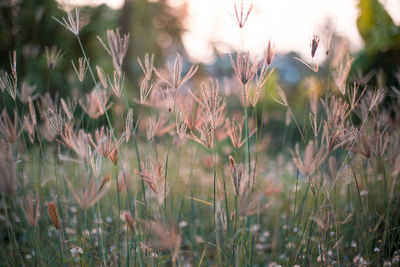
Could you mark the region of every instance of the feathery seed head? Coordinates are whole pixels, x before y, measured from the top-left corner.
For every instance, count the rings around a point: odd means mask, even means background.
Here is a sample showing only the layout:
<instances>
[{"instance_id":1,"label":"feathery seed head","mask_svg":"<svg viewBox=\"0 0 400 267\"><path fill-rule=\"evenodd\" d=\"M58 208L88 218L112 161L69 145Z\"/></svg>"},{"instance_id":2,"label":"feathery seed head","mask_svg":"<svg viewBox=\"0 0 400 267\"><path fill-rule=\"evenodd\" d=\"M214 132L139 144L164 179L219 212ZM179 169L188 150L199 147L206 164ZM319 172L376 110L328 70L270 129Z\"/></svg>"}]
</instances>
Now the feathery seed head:
<instances>
[{"instance_id":1,"label":"feathery seed head","mask_svg":"<svg viewBox=\"0 0 400 267\"><path fill-rule=\"evenodd\" d=\"M113 133L110 129L102 127L99 129L101 130L97 129L96 130L94 134L95 139L95 143L89 135L89 139L93 146L95 147L99 154L103 156L103 157L107 157L114 165L116 165L118 161L118 150L117 150L120 144L121 144L123 140L122 136L117 142L114 142L113 137Z\"/></svg>"},{"instance_id":2,"label":"feathery seed head","mask_svg":"<svg viewBox=\"0 0 400 267\"><path fill-rule=\"evenodd\" d=\"M7 91L9 94L13 99L15 101L17 94L17 88L18 80L16 66L16 52L14 49L12 58L10 53L9 57L10 55L10 62L11 74L8 74L7 72L0 70L0 89L2 92Z\"/></svg>"},{"instance_id":3,"label":"feathery seed head","mask_svg":"<svg viewBox=\"0 0 400 267\"><path fill-rule=\"evenodd\" d=\"M182 112L182 108L180 108L176 116L176 131L179 138L181 142L183 141L186 135L187 129L188 128L185 120L185 116L183 110Z\"/></svg>"},{"instance_id":4,"label":"feathery seed head","mask_svg":"<svg viewBox=\"0 0 400 267\"><path fill-rule=\"evenodd\" d=\"M310 45L311 49L311 57L314 58L318 47L319 46L320 38L316 33L315 35L314 33L313 38Z\"/></svg>"},{"instance_id":5,"label":"feathery seed head","mask_svg":"<svg viewBox=\"0 0 400 267\"><path fill-rule=\"evenodd\" d=\"M359 153L365 157L366 158L370 158L372 150L372 145L371 140L368 134L362 132L360 133L360 137L361 138L357 139L357 142L354 148L354 151Z\"/></svg>"},{"instance_id":6,"label":"feathery seed head","mask_svg":"<svg viewBox=\"0 0 400 267\"><path fill-rule=\"evenodd\" d=\"M25 81L23 81L21 87L21 92L18 96L22 103L27 103L31 100L34 100L39 97L39 94L32 94L34 93L36 89L36 85L30 85Z\"/></svg>"},{"instance_id":7,"label":"feathery seed head","mask_svg":"<svg viewBox=\"0 0 400 267\"><path fill-rule=\"evenodd\" d=\"M114 72L113 81L110 80L110 77L108 77L108 80L112 90L118 98L119 97L120 97L123 89L124 79L124 74L123 72L120 76L115 70Z\"/></svg>"},{"instance_id":8,"label":"feathery seed head","mask_svg":"<svg viewBox=\"0 0 400 267\"><path fill-rule=\"evenodd\" d=\"M226 119L225 123L225 127L228 135L229 136L233 146L236 148L240 148L246 141L246 139L242 141L242 133L244 121L244 117L240 122L237 122L234 117L232 120ZM256 132L255 128L253 131L249 133L249 138Z\"/></svg>"},{"instance_id":9,"label":"feathery seed head","mask_svg":"<svg viewBox=\"0 0 400 267\"><path fill-rule=\"evenodd\" d=\"M122 69L123 61L128 49L130 34L124 34L121 38L121 35L118 28L114 31L115 30L108 30L107 32L107 36L108 48L105 44L100 37L97 37L105 49L110 55L112 57L114 68L118 75L119 76L123 75L122 74Z\"/></svg>"},{"instance_id":10,"label":"feathery seed head","mask_svg":"<svg viewBox=\"0 0 400 267\"><path fill-rule=\"evenodd\" d=\"M80 35L79 34L80 27L79 12L78 8L74 8L75 18L73 13L71 10L67 11L67 18L66 20L63 16L60 20L54 17L51 17L55 20L76 36Z\"/></svg>"},{"instance_id":11,"label":"feathery seed head","mask_svg":"<svg viewBox=\"0 0 400 267\"><path fill-rule=\"evenodd\" d=\"M322 162L326 159L327 155L323 148L318 148L318 144L317 143L313 141L309 141L309 142L306 147L304 154L304 158L301 157L299 150L299 146L297 144L295 150L296 151L290 151L292 158L293 161L296 166L303 175L311 175Z\"/></svg>"},{"instance_id":12,"label":"feathery seed head","mask_svg":"<svg viewBox=\"0 0 400 267\"><path fill-rule=\"evenodd\" d=\"M348 54L347 54L345 58L342 63L341 63L337 69L332 71L332 76L334 80L337 87L340 91L343 96L346 94L346 83L351 67L353 60Z\"/></svg>"},{"instance_id":13,"label":"feathery seed head","mask_svg":"<svg viewBox=\"0 0 400 267\"><path fill-rule=\"evenodd\" d=\"M73 114L75 110L76 106L76 101L71 101L68 97L67 103L62 97L61 100L61 106L63 111L67 118L70 123L72 122L74 118Z\"/></svg>"},{"instance_id":14,"label":"feathery seed head","mask_svg":"<svg viewBox=\"0 0 400 267\"><path fill-rule=\"evenodd\" d=\"M45 50L47 61L47 65L50 70L54 69L55 68L58 61L62 58L64 53L63 53L61 49L59 49L55 46L53 46L49 49L46 45Z\"/></svg>"},{"instance_id":15,"label":"feathery seed head","mask_svg":"<svg viewBox=\"0 0 400 267\"><path fill-rule=\"evenodd\" d=\"M132 135L133 117L133 109L131 108L129 108L126 118L125 125L125 138L126 142L128 142L131 135Z\"/></svg>"},{"instance_id":16,"label":"feathery seed head","mask_svg":"<svg viewBox=\"0 0 400 267\"><path fill-rule=\"evenodd\" d=\"M225 104L223 100L219 94L219 84L217 79L209 78L209 82L205 83L203 82L200 86L200 97L198 97L190 91L190 93L192 96L198 103L208 114L207 114L210 118L215 128L224 122L221 120L225 106Z\"/></svg>"},{"instance_id":17,"label":"feathery seed head","mask_svg":"<svg viewBox=\"0 0 400 267\"><path fill-rule=\"evenodd\" d=\"M146 53L144 57L144 64L138 56L137 59L137 60L142 70L146 80L149 81L151 80L154 64L154 54L149 55L149 53Z\"/></svg>"},{"instance_id":18,"label":"feathery seed head","mask_svg":"<svg viewBox=\"0 0 400 267\"><path fill-rule=\"evenodd\" d=\"M151 93L153 90L155 86L155 82L150 81L146 79L143 79L143 80L140 87L140 103L143 104L146 102L149 97L150 97L149 101L150 100L151 101Z\"/></svg>"},{"instance_id":19,"label":"feathery seed head","mask_svg":"<svg viewBox=\"0 0 400 267\"><path fill-rule=\"evenodd\" d=\"M164 174L164 167L163 163L156 161L152 161L149 157L145 162L141 162L141 171L135 170L134 169L134 173L140 176L140 177L146 184L150 189L156 196L157 200L160 205L164 202L164 198L166 194L169 190L169 186L165 182L163 174Z\"/></svg>"},{"instance_id":20,"label":"feathery seed head","mask_svg":"<svg viewBox=\"0 0 400 267\"><path fill-rule=\"evenodd\" d=\"M196 142L208 148L212 147L214 143L214 128L213 123L209 118L200 125L196 130L199 134L199 137L192 132L190 134L190 138Z\"/></svg>"},{"instance_id":21,"label":"feathery seed head","mask_svg":"<svg viewBox=\"0 0 400 267\"><path fill-rule=\"evenodd\" d=\"M275 55L275 50L272 46L270 41L269 40L267 47L267 48L264 53L265 53L264 58L264 60L268 66L271 65L272 62Z\"/></svg>"},{"instance_id":22,"label":"feathery seed head","mask_svg":"<svg viewBox=\"0 0 400 267\"><path fill-rule=\"evenodd\" d=\"M2 92L7 91L8 93L13 99L14 100L16 99L17 91L17 82L13 77L12 75L4 71L0 72L0 88Z\"/></svg>"},{"instance_id":23,"label":"feathery seed head","mask_svg":"<svg viewBox=\"0 0 400 267\"><path fill-rule=\"evenodd\" d=\"M18 116L15 110L14 111L14 120L12 121L6 111L4 109L0 116L0 138L10 143L15 143L20 135L20 131L18 129Z\"/></svg>"},{"instance_id":24,"label":"feathery seed head","mask_svg":"<svg viewBox=\"0 0 400 267\"><path fill-rule=\"evenodd\" d=\"M28 134L30 142L33 143L34 141L35 134L36 118L32 118L32 116L24 115L24 120L23 127L24 129Z\"/></svg>"},{"instance_id":25,"label":"feathery seed head","mask_svg":"<svg viewBox=\"0 0 400 267\"><path fill-rule=\"evenodd\" d=\"M74 62L72 60L71 62L73 66L73 68L80 82L83 82L85 76L88 69L89 65L88 66L89 58L87 63L83 57L80 57L78 60L78 68L76 67Z\"/></svg>"},{"instance_id":26,"label":"feathery seed head","mask_svg":"<svg viewBox=\"0 0 400 267\"><path fill-rule=\"evenodd\" d=\"M69 179L65 176L65 181L75 200L79 206L83 209L87 209L91 207L99 201L104 195L107 191L109 187L110 183L110 175L105 175L97 186L94 178L90 179L89 184L80 187L81 191L77 192Z\"/></svg>"},{"instance_id":27,"label":"feathery seed head","mask_svg":"<svg viewBox=\"0 0 400 267\"><path fill-rule=\"evenodd\" d=\"M56 229L59 229L60 224L59 220L59 216L58 213L57 208L54 202L50 202L48 205L48 213L50 218L53 225Z\"/></svg>"},{"instance_id":28,"label":"feathery seed head","mask_svg":"<svg viewBox=\"0 0 400 267\"><path fill-rule=\"evenodd\" d=\"M248 171L244 166L243 164L238 164L232 156L229 156L229 166L236 196L240 197L242 199L249 188L251 188L254 182L256 166L256 163L254 163L253 170L253 175L250 175Z\"/></svg>"},{"instance_id":29,"label":"feathery seed head","mask_svg":"<svg viewBox=\"0 0 400 267\"><path fill-rule=\"evenodd\" d=\"M106 89L108 88L108 85L107 80L103 71L101 67L97 66L96 65L96 69L99 80L103 88Z\"/></svg>"},{"instance_id":30,"label":"feathery seed head","mask_svg":"<svg viewBox=\"0 0 400 267\"><path fill-rule=\"evenodd\" d=\"M132 233L133 235L135 232L135 226L133 217L131 213L132 212L125 212L123 213L123 217L125 222L127 225L129 229Z\"/></svg>"},{"instance_id":31,"label":"feathery seed head","mask_svg":"<svg viewBox=\"0 0 400 267\"><path fill-rule=\"evenodd\" d=\"M198 66L194 65L191 66L186 74L182 77L182 69L183 67L182 58L178 53L174 63L173 69L172 71L168 65L168 67L169 77L165 77L157 68L153 68L157 76L163 81L176 90L184 84L191 78L192 78L197 71L198 70Z\"/></svg>"},{"instance_id":32,"label":"feathery seed head","mask_svg":"<svg viewBox=\"0 0 400 267\"><path fill-rule=\"evenodd\" d=\"M180 106L180 108L183 114L185 122L186 125L189 130L192 131L199 127L206 119L206 112L202 106L195 100L198 98L195 98L190 95L186 95L181 101Z\"/></svg>"},{"instance_id":33,"label":"feathery seed head","mask_svg":"<svg viewBox=\"0 0 400 267\"><path fill-rule=\"evenodd\" d=\"M53 139L56 137L61 134L64 122L62 116L60 112L52 110L53 109L48 109L48 111L46 113L46 126L47 132L51 139Z\"/></svg>"},{"instance_id":34,"label":"feathery seed head","mask_svg":"<svg viewBox=\"0 0 400 267\"><path fill-rule=\"evenodd\" d=\"M72 125L66 124L65 123L63 133L61 134L61 138L65 146L72 150L73 151L84 160L86 161L90 158L91 152L91 148L89 142L90 136L81 129L77 133L73 130Z\"/></svg>"},{"instance_id":35,"label":"feathery seed head","mask_svg":"<svg viewBox=\"0 0 400 267\"><path fill-rule=\"evenodd\" d=\"M23 203L21 203L21 208L26 219L31 226L34 227L36 226L39 218L40 201L39 196L36 192L36 196L35 199L30 195L24 199ZM34 202L36 202L36 205L34 205Z\"/></svg>"},{"instance_id":36,"label":"feathery seed head","mask_svg":"<svg viewBox=\"0 0 400 267\"><path fill-rule=\"evenodd\" d=\"M161 97L162 95L164 105L168 111L168 112L172 112L175 110L173 110L175 105L176 89L167 85L165 89L161 90Z\"/></svg>"},{"instance_id":37,"label":"feathery seed head","mask_svg":"<svg viewBox=\"0 0 400 267\"><path fill-rule=\"evenodd\" d=\"M242 0L240 2L240 6L239 8L236 1L234 4L235 18L238 26L240 27L238 28L242 28L244 27L246 22L254 7L252 3L247 7L247 11L244 11L244 1Z\"/></svg>"},{"instance_id":38,"label":"feathery seed head","mask_svg":"<svg viewBox=\"0 0 400 267\"><path fill-rule=\"evenodd\" d=\"M106 110L110 108L112 104L108 102L110 97L109 93L106 92L106 90L94 88L91 92L91 93L86 95L86 97L83 101L79 99L79 103L84 111L93 119L96 119L104 114ZM106 108L103 108L103 104L104 106Z\"/></svg>"},{"instance_id":39,"label":"feathery seed head","mask_svg":"<svg viewBox=\"0 0 400 267\"><path fill-rule=\"evenodd\" d=\"M231 55L230 56L232 66L234 70L236 76L239 81L243 86L245 85L252 79L256 72L255 67L255 65L251 63L250 56L249 52L240 52L239 54L238 52L236 59L236 63L233 59Z\"/></svg>"},{"instance_id":40,"label":"feathery seed head","mask_svg":"<svg viewBox=\"0 0 400 267\"><path fill-rule=\"evenodd\" d=\"M160 119L158 119L154 116L152 116L148 118L147 123L147 130L146 135L148 140L152 142L153 141L157 131L158 126L160 122Z\"/></svg>"}]
</instances>

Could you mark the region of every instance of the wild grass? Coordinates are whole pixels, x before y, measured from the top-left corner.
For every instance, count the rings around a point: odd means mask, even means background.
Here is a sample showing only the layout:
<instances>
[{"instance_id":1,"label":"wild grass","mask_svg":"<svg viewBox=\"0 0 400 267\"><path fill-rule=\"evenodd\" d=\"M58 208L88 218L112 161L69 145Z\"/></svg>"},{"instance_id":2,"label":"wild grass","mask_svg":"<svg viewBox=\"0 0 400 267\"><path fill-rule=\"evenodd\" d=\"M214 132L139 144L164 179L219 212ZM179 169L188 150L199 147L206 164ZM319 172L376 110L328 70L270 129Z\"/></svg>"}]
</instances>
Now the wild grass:
<instances>
[{"instance_id":1,"label":"wild grass","mask_svg":"<svg viewBox=\"0 0 400 267\"><path fill-rule=\"evenodd\" d=\"M221 266L390 266L399 264L400 220L399 203L400 145L398 119L399 91L395 88L372 88L366 82L350 81L349 72L352 61L350 55L342 56L326 78L314 76L307 81L310 91L307 104L302 114L293 110L294 101L279 84L275 84L275 91L266 92L266 86L273 71L274 50L270 42L260 60L241 50L231 57L234 89L231 95L225 94L218 78L211 77L200 83L194 81L199 66L184 66L181 55L177 55L172 67L156 66L154 55L148 54L137 62L143 73L138 99L129 99L126 92L124 62L130 36L121 34L118 30L107 30L107 43L100 40L114 68L113 73L106 73L96 64L96 72L79 37L79 11L75 9L56 21L70 31L81 49L82 57L71 68L80 86L80 95L74 98L58 99L48 93L35 94L35 88L19 82L16 52L10 54L11 74L3 71L0 77L3 102L10 96L15 108L2 111L0 118L0 139L2 150L0 155L1 221L1 264L6 266L146 266L150 265ZM268 115L263 101L270 94L283 113L287 113L285 126L295 128L299 143L290 148L285 136L279 155L268 154L269 129L264 126ZM46 50L49 72L48 91L51 86L51 74L56 68L57 61L65 60L66 54L54 47ZM254 6L245 11L242 3L234 6L239 29L243 30ZM311 63L304 63L315 72L320 71L314 59L321 38L315 34L311 43ZM322 93L315 88L315 78L327 83ZM329 39L326 43L326 55L336 52ZM382 105L388 94L394 102L393 106ZM92 80L92 88L82 88L84 79Z\"/></svg>"}]
</instances>

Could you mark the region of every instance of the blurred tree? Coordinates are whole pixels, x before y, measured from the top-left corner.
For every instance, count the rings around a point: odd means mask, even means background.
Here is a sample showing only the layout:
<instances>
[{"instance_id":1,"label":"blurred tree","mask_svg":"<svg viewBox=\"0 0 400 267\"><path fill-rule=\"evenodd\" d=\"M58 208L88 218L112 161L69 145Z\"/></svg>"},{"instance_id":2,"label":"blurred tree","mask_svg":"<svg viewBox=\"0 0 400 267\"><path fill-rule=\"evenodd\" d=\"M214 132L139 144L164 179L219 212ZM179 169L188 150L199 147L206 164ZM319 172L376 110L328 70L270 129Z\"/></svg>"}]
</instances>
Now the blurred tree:
<instances>
[{"instance_id":1,"label":"blurred tree","mask_svg":"<svg viewBox=\"0 0 400 267\"><path fill-rule=\"evenodd\" d=\"M357 20L357 24L360 34L364 41L365 48L359 52L353 66L353 71L360 71L364 74L373 71L378 72L377 78L373 81L378 86L384 86L390 88L393 86L400 88L400 82L396 78L396 72L400 72L400 26L396 25L393 20L378 0L358 0L358 6L360 13Z\"/></svg>"},{"instance_id":2,"label":"blurred tree","mask_svg":"<svg viewBox=\"0 0 400 267\"><path fill-rule=\"evenodd\" d=\"M183 20L187 13L185 4L178 8L170 6L167 0L150 1L148 0L125 0L124 4L120 12L119 22L122 32L131 32L131 40L127 55L126 66L132 81L137 85L139 76L141 76L141 71L137 63L136 58L141 57L146 53L154 53L156 57L156 64L158 65L164 62L159 62L166 59L168 55L172 55L177 52L182 53L184 50L181 39L181 33L184 29L183 24Z\"/></svg>"},{"instance_id":3,"label":"blurred tree","mask_svg":"<svg viewBox=\"0 0 400 267\"><path fill-rule=\"evenodd\" d=\"M0 69L8 71L10 69L8 56L10 51L16 50L18 62L17 69L20 78L32 85L36 85L38 91L42 93L49 91L54 95L59 94L63 96L72 95L71 83L78 85L70 60L76 61L82 54L74 36L55 21L52 17L60 18L66 15L55 0L1 0L0 5ZM155 53L158 58L165 58L164 55L173 51L182 51L180 35L182 28L181 20L185 14L184 7L177 9L170 7L166 0L151 1L145 0L126 0L122 10L113 10L105 5L94 7L80 7L81 26L80 37L84 45L92 66L99 65L111 74L112 64L108 55L95 36L105 37L106 30L120 27L122 33L131 32L131 39L128 54L125 60L126 67L126 83L135 85L126 88L137 88L137 81L140 69L137 64L136 57L141 56L146 52ZM50 76L45 55L45 46L50 47L54 45L62 49L64 55ZM86 92L90 91L93 86L91 79L87 75L82 88Z\"/></svg>"}]
</instances>

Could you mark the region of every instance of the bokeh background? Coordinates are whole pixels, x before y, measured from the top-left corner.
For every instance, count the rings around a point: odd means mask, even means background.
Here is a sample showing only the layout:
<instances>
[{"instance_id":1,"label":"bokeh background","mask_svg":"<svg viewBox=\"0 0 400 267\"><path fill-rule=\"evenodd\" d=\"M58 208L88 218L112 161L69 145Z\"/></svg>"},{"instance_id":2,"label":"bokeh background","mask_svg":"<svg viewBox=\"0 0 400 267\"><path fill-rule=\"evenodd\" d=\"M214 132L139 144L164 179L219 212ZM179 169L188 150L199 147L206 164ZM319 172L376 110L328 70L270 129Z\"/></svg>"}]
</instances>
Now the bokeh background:
<instances>
[{"instance_id":1,"label":"bokeh background","mask_svg":"<svg viewBox=\"0 0 400 267\"><path fill-rule=\"evenodd\" d=\"M268 42L272 43L276 53L273 63L274 72L266 85L265 92L277 82L289 92L294 104L294 110L304 110L309 92L309 77L313 72L295 58L301 58L308 63L311 59L309 46L313 34L320 34L322 42L316 56L316 62L320 64L319 79L311 89L322 95L327 74L331 69L335 53L326 56L324 42L332 32L332 47L341 47L351 53L354 60L349 77L354 80L370 79L370 87L399 88L399 80L395 73L400 60L400 2L396 0L380 1L376 0L304 1L244 1L245 7L253 3L253 12L244 28L240 31L235 30L233 0L210 1L182 0L75 0L66 1L44 0L2 0L0 6L0 69L9 70L9 51L17 50L19 77L23 77L26 84L34 86L37 93L49 92L52 97L76 97L80 88L70 61L76 61L81 54L78 42L53 17L59 18L65 15L64 10L78 5L81 12L81 38L93 66L98 65L110 74L112 67L107 54L96 37L105 38L106 29L120 28L121 32L131 34L129 49L124 63L126 72L126 90L131 100L138 96L142 74L136 59L147 52L155 54L155 66L164 66L169 61L173 61L177 53L184 55L185 66L195 63L199 65L199 70L191 84L187 85L186 90L209 75L220 79L225 91L229 93L235 89L229 79L233 73L228 54L247 49L253 54L261 56ZM295 142L299 139L294 128L287 130L281 117L285 115L268 93L263 93L260 106L269 111L268 124L271 134L280 138L283 129ZM63 58L57 63L56 70L50 76L45 51L46 47L56 46L63 51ZM92 86L90 79L84 79L83 92L91 92ZM4 96L1 109L14 104ZM94 125L88 123L86 127L96 127L105 120L100 120ZM112 117L118 116L114 108ZM141 110L139 105L135 110Z\"/></svg>"}]
</instances>

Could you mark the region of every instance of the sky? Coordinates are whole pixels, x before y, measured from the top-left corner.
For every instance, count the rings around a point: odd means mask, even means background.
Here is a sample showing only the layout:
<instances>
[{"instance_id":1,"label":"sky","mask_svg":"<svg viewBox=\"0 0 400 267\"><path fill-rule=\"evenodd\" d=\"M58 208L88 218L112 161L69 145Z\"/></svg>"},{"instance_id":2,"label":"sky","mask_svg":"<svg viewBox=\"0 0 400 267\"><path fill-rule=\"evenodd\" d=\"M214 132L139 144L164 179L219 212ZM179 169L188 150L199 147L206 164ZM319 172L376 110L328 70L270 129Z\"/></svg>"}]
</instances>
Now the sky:
<instances>
[{"instance_id":1,"label":"sky","mask_svg":"<svg viewBox=\"0 0 400 267\"><path fill-rule=\"evenodd\" d=\"M295 51L306 57L309 53L309 47L313 34L320 34L322 39L326 33L324 26L329 22L331 29L335 32L349 39L352 49L356 50L362 47L362 41L356 26L356 21L358 14L357 1L353 0L244 0L244 11L252 3L254 8L243 29L239 29L234 19L234 2L238 2L240 8L240 0L170 0L172 6L178 6L184 3L188 3L188 10L189 14L184 23L186 30L182 36L185 48L192 61L212 63L215 58L211 44L215 45L220 52L232 52L231 48L238 50L248 50L260 54L270 40L278 53L284 53L290 51ZM380 0L396 23L400 25L400 0ZM122 6L124 0L65 0L71 4L96 4L105 3L114 9ZM317 54L317 58L323 54L321 49L321 55Z\"/></svg>"}]
</instances>

